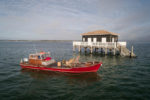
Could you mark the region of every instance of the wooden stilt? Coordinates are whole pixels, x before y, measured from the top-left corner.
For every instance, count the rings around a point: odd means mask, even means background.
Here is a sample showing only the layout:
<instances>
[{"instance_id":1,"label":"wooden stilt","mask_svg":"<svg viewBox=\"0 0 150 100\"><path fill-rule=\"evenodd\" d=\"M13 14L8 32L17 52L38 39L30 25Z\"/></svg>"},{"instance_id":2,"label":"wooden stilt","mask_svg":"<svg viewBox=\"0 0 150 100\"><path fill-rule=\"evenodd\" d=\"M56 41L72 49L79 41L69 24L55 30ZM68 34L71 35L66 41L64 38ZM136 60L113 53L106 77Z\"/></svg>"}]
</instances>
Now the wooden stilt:
<instances>
[{"instance_id":1,"label":"wooden stilt","mask_svg":"<svg viewBox=\"0 0 150 100\"><path fill-rule=\"evenodd\" d=\"M79 48L79 52L81 52L81 47L79 46L78 50Z\"/></svg>"},{"instance_id":2,"label":"wooden stilt","mask_svg":"<svg viewBox=\"0 0 150 100\"><path fill-rule=\"evenodd\" d=\"M87 50L87 47L84 47L84 51L86 54Z\"/></svg>"},{"instance_id":3,"label":"wooden stilt","mask_svg":"<svg viewBox=\"0 0 150 100\"><path fill-rule=\"evenodd\" d=\"M109 49L109 53L112 54L112 49Z\"/></svg>"},{"instance_id":4,"label":"wooden stilt","mask_svg":"<svg viewBox=\"0 0 150 100\"><path fill-rule=\"evenodd\" d=\"M94 48L96 54L97 50L96 52L97 48Z\"/></svg>"},{"instance_id":5,"label":"wooden stilt","mask_svg":"<svg viewBox=\"0 0 150 100\"><path fill-rule=\"evenodd\" d=\"M91 47L91 51L90 49L91 55L93 52L93 47Z\"/></svg>"},{"instance_id":6,"label":"wooden stilt","mask_svg":"<svg viewBox=\"0 0 150 100\"><path fill-rule=\"evenodd\" d=\"M107 48L105 48L105 55L107 55Z\"/></svg>"},{"instance_id":7,"label":"wooden stilt","mask_svg":"<svg viewBox=\"0 0 150 100\"><path fill-rule=\"evenodd\" d=\"M116 55L116 49L114 47L113 51L113 55Z\"/></svg>"},{"instance_id":8,"label":"wooden stilt","mask_svg":"<svg viewBox=\"0 0 150 100\"><path fill-rule=\"evenodd\" d=\"M101 54L103 54L103 48L101 48Z\"/></svg>"}]
</instances>

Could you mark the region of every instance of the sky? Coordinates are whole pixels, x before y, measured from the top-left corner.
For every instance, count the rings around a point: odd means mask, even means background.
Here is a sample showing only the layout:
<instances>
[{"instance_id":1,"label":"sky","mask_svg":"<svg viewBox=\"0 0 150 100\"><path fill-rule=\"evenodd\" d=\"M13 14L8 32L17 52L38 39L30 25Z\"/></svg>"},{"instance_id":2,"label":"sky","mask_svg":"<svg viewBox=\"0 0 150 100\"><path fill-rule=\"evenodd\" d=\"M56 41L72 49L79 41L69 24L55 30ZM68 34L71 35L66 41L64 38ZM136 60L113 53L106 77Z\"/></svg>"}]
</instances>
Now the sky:
<instances>
[{"instance_id":1,"label":"sky","mask_svg":"<svg viewBox=\"0 0 150 100\"><path fill-rule=\"evenodd\" d=\"M83 33L98 30L105 30L119 34L119 40L144 41L150 41L150 4L150 0L0 0L0 40L57 40L81 40L81 33Z\"/></svg>"}]
</instances>

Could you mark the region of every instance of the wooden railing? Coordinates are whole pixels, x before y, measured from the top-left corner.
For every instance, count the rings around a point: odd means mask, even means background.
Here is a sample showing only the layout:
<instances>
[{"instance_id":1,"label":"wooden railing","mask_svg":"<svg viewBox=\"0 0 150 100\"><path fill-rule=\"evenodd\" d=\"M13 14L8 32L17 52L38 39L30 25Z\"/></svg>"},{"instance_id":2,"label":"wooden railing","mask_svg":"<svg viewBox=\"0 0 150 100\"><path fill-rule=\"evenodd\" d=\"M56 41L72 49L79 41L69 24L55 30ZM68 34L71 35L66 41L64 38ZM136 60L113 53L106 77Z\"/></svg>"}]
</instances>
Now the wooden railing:
<instances>
[{"instance_id":1,"label":"wooden railing","mask_svg":"<svg viewBox=\"0 0 150 100\"><path fill-rule=\"evenodd\" d=\"M116 48L117 44L116 46L116 42L108 42L104 43L100 42L84 42L78 41L74 41L73 44L73 46L82 46L87 47L85 46L96 47L107 47Z\"/></svg>"}]
</instances>

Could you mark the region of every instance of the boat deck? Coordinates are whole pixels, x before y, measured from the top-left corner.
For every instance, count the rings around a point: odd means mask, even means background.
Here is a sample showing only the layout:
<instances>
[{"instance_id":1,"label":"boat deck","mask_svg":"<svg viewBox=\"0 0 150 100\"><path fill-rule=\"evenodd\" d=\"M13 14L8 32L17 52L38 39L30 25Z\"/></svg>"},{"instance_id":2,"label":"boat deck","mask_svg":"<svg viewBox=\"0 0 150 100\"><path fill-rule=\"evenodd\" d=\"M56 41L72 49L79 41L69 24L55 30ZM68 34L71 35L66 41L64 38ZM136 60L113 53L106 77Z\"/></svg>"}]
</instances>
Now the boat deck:
<instances>
[{"instance_id":1,"label":"boat deck","mask_svg":"<svg viewBox=\"0 0 150 100\"><path fill-rule=\"evenodd\" d=\"M91 62L77 63L71 64L71 66L65 65L67 64L62 64L62 66L57 66L57 62L52 64L51 64L47 66L41 65L37 65L39 64L35 65L27 63L21 63L21 65L28 66L36 67L40 67L53 68L64 68L62 69L67 68L65 69L73 68L84 67L88 67L93 66L98 64L100 62Z\"/></svg>"}]
</instances>

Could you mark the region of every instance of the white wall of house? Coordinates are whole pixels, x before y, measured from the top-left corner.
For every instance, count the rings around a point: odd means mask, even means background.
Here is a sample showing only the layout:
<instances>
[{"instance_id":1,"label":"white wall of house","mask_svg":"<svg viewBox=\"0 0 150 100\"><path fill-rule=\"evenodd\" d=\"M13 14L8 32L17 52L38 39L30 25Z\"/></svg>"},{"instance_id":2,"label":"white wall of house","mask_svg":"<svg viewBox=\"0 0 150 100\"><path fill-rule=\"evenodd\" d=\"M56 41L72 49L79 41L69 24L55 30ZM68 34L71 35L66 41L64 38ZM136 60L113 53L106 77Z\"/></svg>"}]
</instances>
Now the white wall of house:
<instances>
[{"instance_id":1,"label":"white wall of house","mask_svg":"<svg viewBox=\"0 0 150 100\"><path fill-rule=\"evenodd\" d=\"M83 38L83 41L85 41L85 38Z\"/></svg>"},{"instance_id":2,"label":"white wall of house","mask_svg":"<svg viewBox=\"0 0 150 100\"><path fill-rule=\"evenodd\" d=\"M96 43L97 42L97 38L93 38L93 42Z\"/></svg>"},{"instance_id":3,"label":"white wall of house","mask_svg":"<svg viewBox=\"0 0 150 100\"><path fill-rule=\"evenodd\" d=\"M102 43L106 43L106 37L103 37L102 39Z\"/></svg>"},{"instance_id":4,"label":"white wall of house","mask_svg":"<svg viewBox=\"0 0 150 100\"><path fill-rule=\"evenodd\" d=\"M91 42L91 38L88 38L88 42L90 43Z\"/></svg>"},{"instance_id":5,"label":"white wall of house","mask_svg":"<svg viewBox=\"0 0 150 100\"><path fill-rule=\"evenodd\" d=\"M112 42L114 42L114 38L112 38Z\"/></svg>"}]
</instances>

